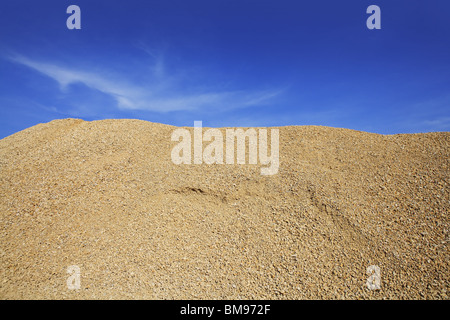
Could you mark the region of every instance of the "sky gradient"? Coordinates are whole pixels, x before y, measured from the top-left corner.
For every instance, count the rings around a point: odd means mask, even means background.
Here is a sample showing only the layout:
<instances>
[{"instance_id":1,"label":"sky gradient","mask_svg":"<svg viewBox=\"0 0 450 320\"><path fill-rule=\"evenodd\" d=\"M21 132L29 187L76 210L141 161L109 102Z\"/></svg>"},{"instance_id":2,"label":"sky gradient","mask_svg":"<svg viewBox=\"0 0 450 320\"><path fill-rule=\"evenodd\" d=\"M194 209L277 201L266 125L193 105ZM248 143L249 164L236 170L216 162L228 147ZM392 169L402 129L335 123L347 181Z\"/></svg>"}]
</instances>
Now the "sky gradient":
<instances>
[{"instance_id":1,"label":"sky gradient","mask_svg":"<svg viewBox=\"0 0 450 320\"><path fill-rule=\"evenodd\" d=\"M63 118L80 118L86 120L133 118L180 126L193 126L195 120L202 120L204 127L315 125L332 126L385 134L450 131L450 1L444 0L372 0L315 1L257 0L139 0L117 1L93 0L48 0L32 1L16 0L2 2L0 9L0 138L40 123ZM66 8L73 3L81 8L81 30L68 30ZM373 3L381 8L381 30L368 30L366 8Z\"/></svg>"}]
</instances>

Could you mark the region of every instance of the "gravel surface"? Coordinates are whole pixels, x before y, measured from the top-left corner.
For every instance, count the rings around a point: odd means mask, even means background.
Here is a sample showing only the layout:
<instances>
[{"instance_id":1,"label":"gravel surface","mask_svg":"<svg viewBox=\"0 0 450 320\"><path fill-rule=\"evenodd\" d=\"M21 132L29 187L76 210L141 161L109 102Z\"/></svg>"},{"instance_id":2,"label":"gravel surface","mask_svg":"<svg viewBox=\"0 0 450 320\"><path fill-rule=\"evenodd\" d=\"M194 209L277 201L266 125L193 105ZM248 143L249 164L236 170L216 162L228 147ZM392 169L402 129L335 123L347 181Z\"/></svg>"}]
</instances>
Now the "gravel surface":
<instances>
[{"instance_id":1,"label":"gravel surface","mask_svg":"<svg viewBox=\"0 0 450 320\"><path fill-rule=\"evenodd\" d=\"M63 119L35 126L0 140L0 298L5 299L449 299L449 180L450 132L383 136L346 129L312 126L280 127L280 165L278 175L261 176L260 165L174 165L171 160L171 150L177 143L170 140L175 127L138 120L107 120L88 122L77 119ZM373 264L380 268L381 290L369 290L367 268ZM80 267L80 289L70 290L67 284L68 266Z\"/></svg>"}]
</instances>

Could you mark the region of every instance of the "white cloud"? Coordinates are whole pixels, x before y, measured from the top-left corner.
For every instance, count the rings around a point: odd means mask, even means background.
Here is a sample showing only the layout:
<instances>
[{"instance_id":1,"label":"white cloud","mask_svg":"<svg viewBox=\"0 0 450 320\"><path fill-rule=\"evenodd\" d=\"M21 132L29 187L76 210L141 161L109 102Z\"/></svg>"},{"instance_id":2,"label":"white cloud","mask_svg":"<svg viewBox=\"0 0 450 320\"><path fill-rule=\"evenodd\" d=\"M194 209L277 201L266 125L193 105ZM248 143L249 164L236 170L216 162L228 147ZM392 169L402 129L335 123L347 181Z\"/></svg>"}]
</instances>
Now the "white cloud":
<instances>
[{"instance_id":1,"label":"white cloud","mask_svg":"<svg viewBox=\"0 0 450 320\"><path fill-rule=\"evenodd\" d=\"M63 92L72 84L81 83L90 88L111 96L116 100L118 108L126 110L142 110L162 112L189 110L196 110L204 108L213 108L217 110L227 110L264 104L280 94L284 90L275 90L271 91L265 90L252 92L236 91L223 91L193 90L189 93L184 93L186 90L179 80L176 75L168 76L164 67L163 57L147 50L146 52L155 58L153 78L145 83L134 84L127 80L126 76L113 75L107 72L97 73L64 67L54 64L41 62L17 55L9 59L15 62L24 65L41 73L53 79L59 83Z\"/></svg>"},{"instance_id":2,"label":"white cloud","mask_svg":"<svg viewBox=\"0 0 450 320\"><path fill-rule=\"evenodd\" d=\"M431 120L426 120L423 122L425 125L432 126L438 129L448 129L450 126L450 117L441 117L443 118L439 118Z\"/></svg>"}]
</instances>

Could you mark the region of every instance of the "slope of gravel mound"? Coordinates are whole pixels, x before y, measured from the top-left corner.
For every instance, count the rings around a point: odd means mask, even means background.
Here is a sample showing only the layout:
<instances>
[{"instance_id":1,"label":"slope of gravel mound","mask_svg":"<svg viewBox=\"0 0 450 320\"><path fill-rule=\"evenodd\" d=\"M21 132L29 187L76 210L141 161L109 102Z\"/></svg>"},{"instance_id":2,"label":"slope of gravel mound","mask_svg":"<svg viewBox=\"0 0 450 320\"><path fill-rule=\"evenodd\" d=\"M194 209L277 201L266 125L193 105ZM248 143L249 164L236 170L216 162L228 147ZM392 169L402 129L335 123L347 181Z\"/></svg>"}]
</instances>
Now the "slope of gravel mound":
<instances>
[{"instance_id":1,"label":"slope of gravel mound","mask_svg":"<svg viewBox=\"0 0 450 320\"><path fill-rule=\"evenodd\" d=\"M260 175L260 165L174 165L171 160L171 151L176 143L171 141L171 134L176 127L136 120L107 120L88 122L76 119L66 119L38 125L0 140L0 299L362 299L449 299L449 176L450 132L386 136L344 129L311 126L299 127L280 127L280 165L278 174L267 176ZM367 268L372 265L380 267L381 290L369 290L367 286ZM81 288L69 291L67 267L80 266Z\"/></svg>"}]
</instances>

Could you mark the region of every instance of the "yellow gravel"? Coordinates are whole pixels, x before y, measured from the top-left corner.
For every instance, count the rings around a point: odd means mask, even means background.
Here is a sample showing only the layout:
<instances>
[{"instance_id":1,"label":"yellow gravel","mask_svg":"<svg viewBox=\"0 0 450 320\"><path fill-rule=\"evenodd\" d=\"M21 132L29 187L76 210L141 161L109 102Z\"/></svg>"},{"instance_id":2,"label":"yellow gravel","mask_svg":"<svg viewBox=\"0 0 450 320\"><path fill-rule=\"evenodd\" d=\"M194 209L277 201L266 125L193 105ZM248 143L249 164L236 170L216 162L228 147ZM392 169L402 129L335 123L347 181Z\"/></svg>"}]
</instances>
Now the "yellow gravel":
<instances>
[{"instance_id":1,"label":"yellow gravel","mask_svg":"<svg viewBox=\"0 0 450 320\"><path fill-rule=\"evenodd\" d=\"M174 165L171 160L171 150L177 143L170 140L175 127L138 120L107 120L88 122L77 119L63 119L35 126L0 140L0 298L5 299L400 299L449 299L449 185L450 133L380 135L350 130L316 126L280 127L280 165L278 175L261 176L260 165ZM369 290L367 268L372 265L380 266L381 290ZM69 290L67 268L74 265L80 268L81 289Z\"/></svg>"}]
</instances>

